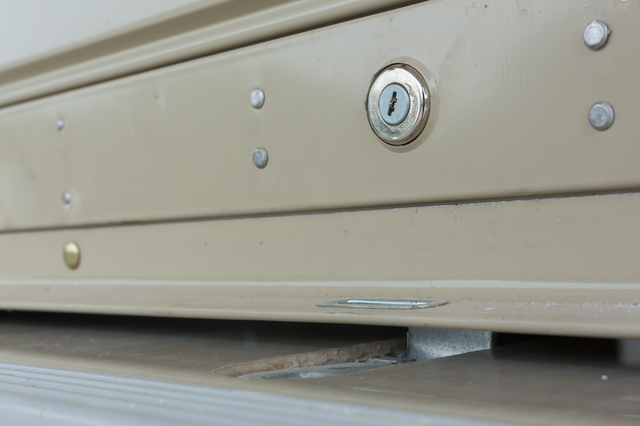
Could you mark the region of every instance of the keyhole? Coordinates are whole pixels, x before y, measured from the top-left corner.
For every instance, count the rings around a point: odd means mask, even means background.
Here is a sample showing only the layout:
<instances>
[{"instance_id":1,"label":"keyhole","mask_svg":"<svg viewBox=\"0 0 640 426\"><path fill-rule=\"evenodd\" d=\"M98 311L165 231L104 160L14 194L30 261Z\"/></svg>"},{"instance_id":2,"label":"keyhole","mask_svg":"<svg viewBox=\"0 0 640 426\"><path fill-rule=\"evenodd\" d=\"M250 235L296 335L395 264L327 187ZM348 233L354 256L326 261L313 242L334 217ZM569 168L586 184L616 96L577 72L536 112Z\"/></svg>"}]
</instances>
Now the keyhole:
<instances>
[{"instance_id":1,"label":"keyhole","mask_svg":"<svg viewBox=\"0 0 640 426\"><path fill-rule=\"evenodd\" d=\"M395 105L397 102L397 97L396 99L397 93L395 90L392 95L392 97L389 103L388 116L391 116L392 114L395 110Z\"/></svg>"},{"instance_id":2,"label":"keyhole","mask_svg":"<svg viewBox=\"0 0 640 426\"><path fill-rule=\"evenodd\" d=\"M409 96L405 88L401 85L397 83L393 83L384 88L380 95L378 107L379 115L387 124L394 126L399 124L404 121L409 111L411 105Z\"/></svg>"}]
</instances>

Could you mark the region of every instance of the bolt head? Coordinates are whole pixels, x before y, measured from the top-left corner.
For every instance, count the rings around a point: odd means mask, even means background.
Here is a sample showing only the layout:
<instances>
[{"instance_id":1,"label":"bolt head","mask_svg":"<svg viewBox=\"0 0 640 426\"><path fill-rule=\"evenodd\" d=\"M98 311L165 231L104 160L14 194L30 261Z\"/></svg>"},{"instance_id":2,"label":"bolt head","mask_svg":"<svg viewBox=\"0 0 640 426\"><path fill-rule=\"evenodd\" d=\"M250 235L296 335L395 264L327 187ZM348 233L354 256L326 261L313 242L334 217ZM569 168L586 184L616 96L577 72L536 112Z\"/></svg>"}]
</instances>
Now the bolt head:
<instances>
[{"instance_id":1,"label":"bolt head","mask_svg":"<svg viewBox=\"0 0 640 426\"><path fill-rule=\"evenodd\" d=\"M589 23L586 27L583 34L583 38L586 46L593 50L599 49L605 45L607 41L610 31L608 27L604 22L595 20Z\"/></svg>"},{"instance_id":2,"label":"bolt head","mask_svg":"<svg viewBox=\"0 0 640 426\"><path fill-rule=\"evenodd\" d=\"M262 169L267 166L268 160L268 155L267 151L263 148L258 148L254 150L253 155L253 161L256 167Z\"/></svg>"},{"instance_id":3,"label":"bolt head","mask_svg":"<svg viewBox=\"0 0 640 426\"><path fill-rule=\"evenodd\" d=\"M260 89L255 89L251 92L250 97L250 102L253 108L258 109L260 109L264 104L265 100L265 96L264 92Z\"/></svg>"},{"instance_id":4,"label":"bolt head","mask_svg":"<svg viewBox=\"0 0 640 426\"><path fill-rule=\"evenodd\" d=\"M79 266L80 260L80 250L78 245L74 242L69 242L64 245L63 250L63 257L66 265L71 269L75 269Z\"/></svg>"},{"instance_id":5,"label":"bolt head","mask_svg":"<svg viewBox=\"0 0 640 426\"><path fill-rule=\"evenodd\" d=\"M58 131L62 131L64 127L65 123L64 120L60 119L59 118L56 122L56 130Z\"/></svg>"},{"instance_id":6,"label":"bolt head","mask_svg":"<svg viewBox=\"0 0 640 426\"><path fill-rule=\"evenodd\" d=\"M406 89L401 84L393 83L384 88L380 96L379 105L379 109L383 120L388 124L393 126L398 125L404 121L408 114L411 104L409 95Z\"/></svg>"},{"instance_id":7,"label":"bolt head","mask_svg":"<svg viewBox=\"0 0 640 426\"><path fill-rule=\"evenodd\" d=\"M62 193L62 202L65 204L69 204L71 201L71 194L68 192L66 191Z\"/></svg>"},{"instance_id":8,"label":"bolt head","mask_svg":"<svg viewBox=\"0 0 640 426\"><path fill-rule=\"evenodd\" d=\"M605 130L609 128L613 124L614 118L614 113L613 109L611 105L605 102L598 102L590 108L588 116L590 124L597 130Z\"/></svg>"}]
</instances>

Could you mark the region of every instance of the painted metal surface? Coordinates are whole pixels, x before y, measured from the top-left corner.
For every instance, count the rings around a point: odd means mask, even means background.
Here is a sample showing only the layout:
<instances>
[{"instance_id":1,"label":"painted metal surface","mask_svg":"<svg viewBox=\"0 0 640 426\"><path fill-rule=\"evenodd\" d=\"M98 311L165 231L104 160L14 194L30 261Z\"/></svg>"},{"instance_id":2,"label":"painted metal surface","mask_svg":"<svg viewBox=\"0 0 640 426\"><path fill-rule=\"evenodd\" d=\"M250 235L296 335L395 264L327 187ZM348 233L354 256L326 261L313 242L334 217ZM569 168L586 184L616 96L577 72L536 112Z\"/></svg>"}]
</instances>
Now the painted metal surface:
<instances>
[{"instance_id":1,"label":"painted metal surface","mask_svg":"<svg viewBox=\"0 0 640 426\"><path fill-rule=\"evenodd\" d=\"M640 338L639 326L640 229L636 226L640 211L640 194L627 194L335 213L161 224L0 234L0 308L143 315L345 323L452 328L545 334ZM359 310L318 308L317 303L340 299L390 299L394 298L447 299L446 305L425 309L393 310ZM75 241L82 250L82 262L76 271L69 270L62 259L61 248L67 241Z\"/></svg>"},{"instance_id":2,"label":"painted metal surface","mask_svg":"<svg viewBox=\"0 0 640 426\"><path fill-rule=\"evenodd\" d=\"M47 3L44 7L58 9L52 13L28 16L31 25L39 30L26 33L28 37L17 37L14 24L0 26L0 36L12 44L13 56L3 57L6 62L17 56L27 56L24 60L7 64L0 69L0 105L12 104L195 58L261 42L383 10L412 2L407 0L183 0L161 0L153 4L140 3L143 7L128 4L127 8L120 7L120 2L97 0L90 3L74 0L67 0L52 5ZM21 6L12 6L19 13L9 13L3 8L5 18L21 21L20 11L30 11L29 2L20 2ZM45 51L33 57L44 46L61 48ZM108 20L105 31L94 23ZM38 39L41 31L49 38L45 43ZM74 3L81 3L81 7L68 7ZM87 12L97 16L86 18ZM165 13L153 14L164 9ZM55 20L62 13L64 18Z\"/></svg>"},{"instance_id":3,"label":"painted metal surface","mask_svg":"<svg viewBox=\"0 0 640 426\"><path fill-rule=\"evenodd\" d=\"M168 16L183 14L185 9L193 9L194 3L200 3L199 8L204 3L213 4L215 0L157 0L151 1L107 0L94 0L90 2L82 0L58 0L54 2L44 0L22 0L18 2L2 2L0 18L0 76L7 68L47 56L51 56L64 50L92 42L97 38L102 38L124 31L134 25L151 20L159 20ZM0 78L0 86L7 83Z\"/></svg>"},{"instance_id":4,"label":"painted metal surface","mask_svg":"<svg viewBox=\"0 0 640 426\"><path fill-rule=\"evenodd\" d=\"M633 96L640 57L631 53L639 10L637 1L595 5L546 1L525 8L508 2L473 6L458 0L420 3L297 35L1 109L0 115L0 256L0 304L1 308L145 315L360 323L573 335L637 338L640 238L635 222L640 212L639 193L472 204L469 200L542 197L635 190L640 186L638 125L632 113L640 108L640 97ZM417 140L404 148L389 147L372 134L363 104L372 77L385 63L408 62L425 76L433 97L429 125ZM404 312L354 312L316 307L330 299L436 298L449 301L448 305ZM615 34L601 50L591 51L581 39L585 24L596 18L605 20ZM590 104L604 99L616 108L616 122L606 131L593 130L587 117ZM73 240L82 248L82 263L69 271L59 253L64 244ZM297 215L293 213L463 202L467 204ZM269 151L268 167L259 170L250 158L257 146ZM250 106L250 93L260 86L266 98L260 110ZM155 222L120 227L123 222Z\"/></svg>"},{"instance_id":5,"label":"painted metal surface","mask_svg":"<svg viewBox=\"0 0 640 426\"><path fill-rule=\"evenodd\" d=\"M254 215L377 207L629 190L640 187L639 144L640 122L633 118L640 105L637 92L640 57L634 54L639 9L637 1L595 4L587 10L582 3L547 0L525 9L509 1L473 7L461 0L422 3L271 42L98 85L1 110L0 115L0 228L5 230ZM433 102L429 123L418 139L406 147L393 148L379 141L369 126L363 104L372 77L387 61L412 63L428 78ZM594 53L584 45L581 34L594 13L607 20L616 34L604 48ZM599 100L608 102L616 109L615 125L603 132L593 130L587 118L589 107ZM259 145L269 152L269 167L259 171L251 162L251 153ZM262 109L254 110L246 99L257 86L268 96ZM67 209L59 200L63 190L73 195ZM65 119L64 130L54 131L57 119Z\"/></svg>"}]
</instances>

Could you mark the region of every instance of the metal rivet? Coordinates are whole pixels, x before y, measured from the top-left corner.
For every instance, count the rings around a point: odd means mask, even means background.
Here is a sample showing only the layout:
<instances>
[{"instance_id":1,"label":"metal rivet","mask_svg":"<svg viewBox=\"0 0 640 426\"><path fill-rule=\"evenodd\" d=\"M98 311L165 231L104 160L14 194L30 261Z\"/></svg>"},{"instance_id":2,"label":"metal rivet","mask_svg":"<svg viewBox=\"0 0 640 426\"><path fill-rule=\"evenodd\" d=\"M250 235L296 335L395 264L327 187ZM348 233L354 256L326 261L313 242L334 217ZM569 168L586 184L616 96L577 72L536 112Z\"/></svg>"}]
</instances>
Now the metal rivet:
<instances>
[{"instance_id":1,"label":"metal rivet","mask_svg":"<svg viewBox=\"0 0 640 426\"><path fill-rule=\"evenodd\" d=\"M406 64L399 63L386 66L376 74L371 84L365 105L368 119L375 134L383 141L390 145L399 146L410 143L418 137L425 127L429 116L430 108L430 94L424 77L414 68Z\"/></svg>"},{"instance_id":2,"label":"metal rivet","mask_svg":"<svg viewBox=\"0 0 640 426\"><path fill-rule=\"evenodd\" d=\"M587 25L584 31L583 36L584 42L586 46L593 50L599 49L605 45L607 41L608 37L611 32L607 25L601 21L594 20Z\"/></svg>"},{"instance_id":3,"label":"metal rivet","mask_svg":"<svg viewBox=\"0 0 640 426\"><path fill-rule=\"evenodd\" d=\"M613 124L614 118L614 113L613 109L611 105L605 102L598 102L591 107L589 111L588 118L590 123L595 129L600 130L605 130L609 128Z\"/></svg>"},{"instance_id":4,"label":"metal rivet","mask_svg":"<svg viewBox=\"0 0 640 426\"><path fill-rule=\"evenodd\" d=\"M265 168L268 162L268 155L267 151L263 148L258 148L254 150L253 155L253 161L256 167L261 168L259 169Z\"/></svg>"},{"instance_id":5,"label":"metal rivet","mask_svg":"<svg viewBox=\"0 0 640 426\"><path fill-rule=\"evenodd\" d=\"M64 245L63 254L64 260L67 266L71 269L75 269L79 266L80 260L80 250L78 245L74 242L69 242Z\"/></svg>"},{"instance_id":6,"label":"metal rivet","mask_svg":"<svg viewBox=\"0 0 640 426\"><path fill-rule=\"evenodd\" d=\"M260 109L264 104L265 100L265 96L264 92L260 89L255 89L251 92L250 97L250 102L252 106L256 109Z\"/></svg>"},{"instance_id":7,"label":"metal rivet","mask_svg":"<svg viewBox=\"0 0 640 426\"><path fill-rule=\"evenodd\" d=\"M65 123L64 120L60 119L59 118L56 122L56 130L58 131L62 131L64 127Z\"/></svg>"},{"instance_id":8,"label":"metal rivet","mask_svg":"<svg viewBox=\"0 0 640 426\"><path fill-rule=\"evenodd\" d=\"M68 192L66 191L62 193L62 202L65 204L69 204L71 201L71 194Z\"/></svg>"}]
</instances>

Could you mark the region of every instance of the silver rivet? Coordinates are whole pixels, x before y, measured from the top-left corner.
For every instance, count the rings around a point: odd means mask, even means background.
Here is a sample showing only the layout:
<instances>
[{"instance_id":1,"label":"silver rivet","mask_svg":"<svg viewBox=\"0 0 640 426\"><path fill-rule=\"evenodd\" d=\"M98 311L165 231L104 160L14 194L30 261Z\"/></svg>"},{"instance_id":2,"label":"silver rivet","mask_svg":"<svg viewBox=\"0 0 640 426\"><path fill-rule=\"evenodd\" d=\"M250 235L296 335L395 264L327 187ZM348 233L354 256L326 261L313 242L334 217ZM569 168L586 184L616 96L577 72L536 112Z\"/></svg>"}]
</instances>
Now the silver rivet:
<instances>
[{"instance_id":1,"label":"silver rivet","mask_svg":"<svg viewBox=\"0 0 640 426\"><path fill-rule=\"evenodd\" d=\"M255 89L251 92L250 97L250 102L252 106L256 109L260 109L264 104L265 100L265 96L264 92L260 89Z\"/></svg>"},{"instance_id":2,"label":"silver rivet","mask_svg":"<svg viewBox=\"0 0 640 426\"><path fill-rule=\"evenodd\" d=\"M604 22L600 21L594 20L587 25L584 31L583 36L584 41L587 47L593 50L599 49L605 45L607 41L608 37L611 32L608 27Z\"/></svg>"},{"instance_id":3,"label":"silver rivet","mask_svg":"<svg viewBox=\"0 0 640 426\"><path fill-rule=\"evenodd\" d=\"M56 130L58 131L62 131L64 127L65 123L64 120L60 119L59 118L56 122Z\"/></svg>"},{"instance_id":4,"label":"silver rivet","mask_svg":"<svg viewBox=\"0 0 640 426\"><path fill-rule=\"evenodd\" d=\"M268 162L268 155L267 151L263 148L258 148L254 150L253 155L253 161L256 167L261 168L259 169L265 168Z\"/></svg>"},{"instance_id":5,"label":"silver rivet","mask_svg":"<svg viewBox=\"0 0 640 426\"><path fill-rule=\"evenodd\" d=\"M71 194L68 192L66 191L62 193L62 202L65 204L69 204L71 201Z\"/></svg>"},{"instance_id":6,"label":"silver rivet","mask_svg":"<svg viewBox=\"0 0 640 426\"><path fill-rule=\"evenodd\" d=\"M591 107L589 111L588 118L590 123L595 129L600 130L605 130L609 128L613 123L614 119L614 113L613 109L611 105L605 102L598 102Z\"/></svg>"}]
</instances>

